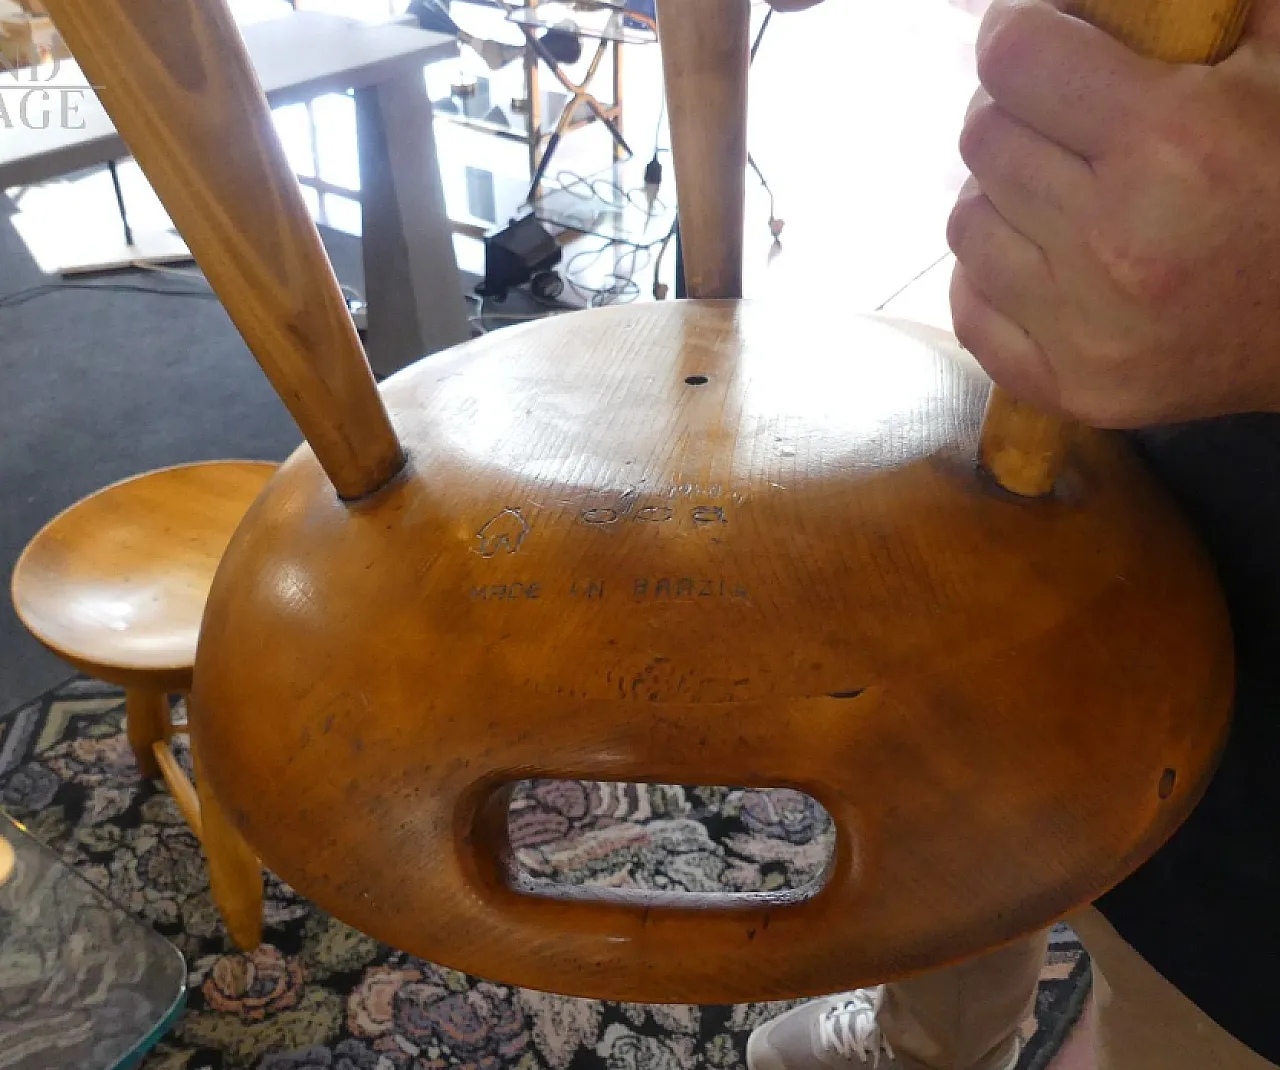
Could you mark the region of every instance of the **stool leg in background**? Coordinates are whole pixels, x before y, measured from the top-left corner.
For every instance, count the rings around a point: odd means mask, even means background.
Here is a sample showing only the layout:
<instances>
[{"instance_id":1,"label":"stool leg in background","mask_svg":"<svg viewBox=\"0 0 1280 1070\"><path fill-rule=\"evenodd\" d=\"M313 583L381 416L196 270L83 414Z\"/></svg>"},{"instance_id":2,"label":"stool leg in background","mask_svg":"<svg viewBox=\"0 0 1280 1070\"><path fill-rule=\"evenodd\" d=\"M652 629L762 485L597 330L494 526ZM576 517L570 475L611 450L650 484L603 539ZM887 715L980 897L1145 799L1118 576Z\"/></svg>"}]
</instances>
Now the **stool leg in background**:
<instances>
[{"instance_id":1,"label":"stool leg in background","mask_svg":"<svg viewBox=\"0 0 1280 1070\"><path fill-rule=\"evenodd\" d=\"M153 779L161 774L153 751L153 744L166 740L171 733L169 697L166 693L139 687L126 689L126 726L128 738L140 773L144 778Z\"/></svg>"},{"instance_id":2,"label":"stool leg in background","mask_svg":"<svg viewBox=\"0 0 1280 1070\"><path fill-rule=\"evenodd\" d=\"M193 748L197 792L199 797L202 831L201 842L209 870L213 898L235 944L243 950L254 950L262 941L263 879L260 861L233 825L209 787L208 780L200 766L199 754Z\"/></svg>"}]
</instances>

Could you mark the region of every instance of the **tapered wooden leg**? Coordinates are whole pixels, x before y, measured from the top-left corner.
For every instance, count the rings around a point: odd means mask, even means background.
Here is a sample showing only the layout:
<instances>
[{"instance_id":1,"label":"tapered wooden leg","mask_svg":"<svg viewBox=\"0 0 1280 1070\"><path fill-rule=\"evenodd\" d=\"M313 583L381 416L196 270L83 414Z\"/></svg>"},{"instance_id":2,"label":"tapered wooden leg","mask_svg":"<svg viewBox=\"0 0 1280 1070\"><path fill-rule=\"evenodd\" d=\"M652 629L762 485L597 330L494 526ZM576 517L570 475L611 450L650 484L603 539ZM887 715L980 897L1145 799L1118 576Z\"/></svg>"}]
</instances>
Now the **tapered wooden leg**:
<instances>
[{"instance_id":1,"label":"tapered wooden leg","mask_svg":"<svg viewBox=\"0 0 1280 1070\"><path fill-rule=\"evenodd\" d=\"M193 751L202 830L201 841L209 870L213 897L234 943L243 950L252 950L262 942L263 878L259 860L234 826L209 787L208 780L200 766L199 756Z\"/></svg>"},{"instance_id":2,"label":"tapered wooden leg","mask_svg":"<svg viewBox=\"0 0 1280 1070\"><path fill-rule=\"evenodd\" d=\"M170 704L167 694L144 688L128 688L126 692L126 725L128 738L141 776L151 779L161 775L153 750L153 744L166 740L169 735Z\"/></svg>"},{"instance_id":3,"label":"tapered wooden leg","mask_svg":"<svg viewBox=\"0 0 1280 1070\"><path fill-rule=\"evenodd\" d=\"M747 148L747 113L750 30L749 0L659 0L657 6L680 217L680 237L687 294L695 299L736 299L742 297Z\"/></svg>"}]
</instances>

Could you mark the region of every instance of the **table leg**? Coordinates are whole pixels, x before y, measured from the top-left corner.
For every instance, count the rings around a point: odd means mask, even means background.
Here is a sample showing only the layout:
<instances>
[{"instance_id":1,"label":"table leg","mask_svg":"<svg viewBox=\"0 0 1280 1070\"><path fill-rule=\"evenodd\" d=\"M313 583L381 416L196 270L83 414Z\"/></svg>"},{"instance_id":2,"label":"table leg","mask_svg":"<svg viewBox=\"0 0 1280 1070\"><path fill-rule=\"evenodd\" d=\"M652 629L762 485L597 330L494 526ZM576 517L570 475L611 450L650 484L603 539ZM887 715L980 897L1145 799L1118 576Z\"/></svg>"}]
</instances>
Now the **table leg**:
<instances>
[{"instance_id":1,"label":"table leg","mask_svg":"<svg viewBox=\"0 0 1280 1070\"><path fill-rule=\"evenodd\" d=\"M433 113L421 72L414 71L357 92L357 118L363 212L363 238L366 300L368 305L367 352L376 375L387 376L427 355L470 339L469 323L446 210L434 138Z\"/></svg>"}]
</instances>

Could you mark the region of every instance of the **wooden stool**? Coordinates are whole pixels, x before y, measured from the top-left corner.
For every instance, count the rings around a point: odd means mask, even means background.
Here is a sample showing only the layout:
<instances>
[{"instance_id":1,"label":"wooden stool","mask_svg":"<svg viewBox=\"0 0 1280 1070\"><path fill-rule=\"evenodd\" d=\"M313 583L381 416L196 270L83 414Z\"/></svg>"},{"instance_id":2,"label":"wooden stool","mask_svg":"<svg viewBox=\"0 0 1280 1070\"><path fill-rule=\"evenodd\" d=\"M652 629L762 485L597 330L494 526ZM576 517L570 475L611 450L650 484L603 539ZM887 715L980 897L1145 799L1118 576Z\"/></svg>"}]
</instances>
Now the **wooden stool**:
<instances>
[{"instance_id":1,"label":"wooden stool","mask_svg":"<svg viewBox=\"0 0 1280 1070\"><path fill-rule=\"evenodd\" d=\"M56 517L33 538L18 561L12 577L12 599L19 617L37 639L80 671L125 688L128 737L143 777L162 776L208 858L214 895L235 943L249 950L260 943L262 882L258 859L231 828L200 774L194 787L171 751L170 693L190 693L201 620L214 573L242 517L277 469L271 463L226 461L195 464L160 470L125 480L85 498Z\"/></svg>"},{"instance_id":2,"label":"wooden stool","mask_svg":"<svg viewBox=\"0 0 1280 1070\"><path fill-rule=\"evenodd\" d=\"M725 300L741 298L749 0L658 0L687 279L694 302L590 311L491 335L406 369L378 389L223 0L46 0L56 22L309 443L280 470L229 549L210 594L195 673L197 754L240 831L272 869L334 916L410 953L506 983L619 1001L729 1003L839 991L942 966L1038 930L1126 876L1172 834L1207 786L1228 727L1233 685L1231 630L1211 566L1174 508L1117 436L1076 428L995 392L948 335L855 316L826 331L806 310ZM797 788L820 800L836 821L836 848L822 891L803 901L764 893L717 899L529 894L511 874L510 785L529 777ZM1241 0L1083 0L1071 9L1168 58L1211 58L1239 24Z\"/></svg>"}]
</instances>

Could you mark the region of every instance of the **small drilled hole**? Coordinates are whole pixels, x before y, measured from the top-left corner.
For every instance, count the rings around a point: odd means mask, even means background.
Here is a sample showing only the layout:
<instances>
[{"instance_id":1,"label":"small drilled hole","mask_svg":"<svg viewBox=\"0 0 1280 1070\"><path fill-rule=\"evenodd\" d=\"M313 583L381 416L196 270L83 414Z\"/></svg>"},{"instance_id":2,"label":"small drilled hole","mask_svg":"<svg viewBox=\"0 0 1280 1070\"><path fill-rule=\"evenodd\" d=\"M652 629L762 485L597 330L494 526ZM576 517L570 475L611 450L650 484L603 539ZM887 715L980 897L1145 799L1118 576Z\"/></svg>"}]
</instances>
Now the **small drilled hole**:
<instances>
[{"instance_id":1,"label":"small drilled hole","mask_svg":"<svg viewBox=\"0 0 1280 1070\"><path fill-rule=\"evenodd\" d=\"M1168 799L1172 794L1176 786L1177 776L1176 770L1170 768L1165 770L1161 778L1158 789L1159 797L1163 800Z\"/></svg>"},{"instance_id":2,"label":"small drilled hole","mask_svg":"<svg viewBox=\"0 0 1280 1070\"><path fill-rule=\"evenodd\" d=\"M708 377L704 375L690 375L685 380L685 384L692 386L699 386L707 384L709 381Z\"/></svg>"}]
</instances>

